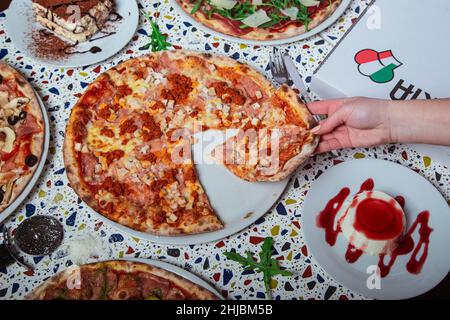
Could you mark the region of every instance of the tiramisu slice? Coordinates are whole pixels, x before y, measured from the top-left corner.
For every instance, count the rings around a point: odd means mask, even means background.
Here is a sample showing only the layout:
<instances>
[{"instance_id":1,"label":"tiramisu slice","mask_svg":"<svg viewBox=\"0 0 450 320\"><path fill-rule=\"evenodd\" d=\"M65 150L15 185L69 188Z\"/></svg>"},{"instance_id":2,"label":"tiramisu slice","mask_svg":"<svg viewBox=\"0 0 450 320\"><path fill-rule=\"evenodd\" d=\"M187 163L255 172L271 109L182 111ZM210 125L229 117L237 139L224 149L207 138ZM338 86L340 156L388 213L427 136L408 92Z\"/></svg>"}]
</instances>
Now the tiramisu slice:
<instances>
[{"instance_id":1,"label":"tiramisu slice","mask_svg":"<svg viewBox=\"0 0 450 320\"><path fill-rule=\"evenodd\" d=\"M83 42L89 40L94 34L100 30L107 20L114 6L112 0L32 0L33 4L33 8L38 21L44 26L59 35L69 40L76 42Z\"/></svg>"}]
</instances>

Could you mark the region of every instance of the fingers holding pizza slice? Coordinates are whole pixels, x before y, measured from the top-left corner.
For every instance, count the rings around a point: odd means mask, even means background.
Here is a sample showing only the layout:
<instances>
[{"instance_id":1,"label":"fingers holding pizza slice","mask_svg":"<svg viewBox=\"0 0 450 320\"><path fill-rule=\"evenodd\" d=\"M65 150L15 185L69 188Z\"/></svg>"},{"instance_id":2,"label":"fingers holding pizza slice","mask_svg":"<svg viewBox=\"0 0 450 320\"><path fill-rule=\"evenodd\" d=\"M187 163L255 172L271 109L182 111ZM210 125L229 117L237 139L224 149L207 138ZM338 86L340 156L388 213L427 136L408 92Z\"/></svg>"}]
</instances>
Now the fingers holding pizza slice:
<instances>
[{"instance_id":1,"label":"fingers holding pizza slice","mask_svg":"<svg viewBox=\"0 0 450 320\"><path fill-rule=\"evenodd\" d=\"M237 130L241 133L225 143L222 149L230 149L223 158L219 158L220 148L214 151L215 157L236 175L249 181L279 181L290 175L314 150L318 139L309 131L312 120L307 108L299 101L294 91L284 86L277 89L258 72L245 65L225 57L189 51L160 52L127 61L108 71L92 83L73 109L66 131L64 154L68 177L73 188L86 203L107 218L134 229L159 235L194 234L217 230L223 227L210 204L197 176L190 149L195 134L209 130ZM250 138L256 138L257 150L256 159L251 157Z\"/></svg>"},{"instance_id":2,"label":"fingers holding pizza slice","mask_svg":"<svg viewBox=\"0 0 450 320\"><path fill-rule=\"evenodd\" d=\"M282 85L274 94L269 103L269 110L262 109L262 112L258 112L252 120L244 124L237 134L227 140L224 144L220 145L213 150L213 157L216 161L225 165L227 169L240 178L251 182L272 181L279 181L288 177L304 162L311 156L317 146L319 138L310 132L313 122L312 117L305 105L301 102L294 90ZM285 119L280 123L269 115L276 110L281 111Z\"/></svg>"}]
</instances>

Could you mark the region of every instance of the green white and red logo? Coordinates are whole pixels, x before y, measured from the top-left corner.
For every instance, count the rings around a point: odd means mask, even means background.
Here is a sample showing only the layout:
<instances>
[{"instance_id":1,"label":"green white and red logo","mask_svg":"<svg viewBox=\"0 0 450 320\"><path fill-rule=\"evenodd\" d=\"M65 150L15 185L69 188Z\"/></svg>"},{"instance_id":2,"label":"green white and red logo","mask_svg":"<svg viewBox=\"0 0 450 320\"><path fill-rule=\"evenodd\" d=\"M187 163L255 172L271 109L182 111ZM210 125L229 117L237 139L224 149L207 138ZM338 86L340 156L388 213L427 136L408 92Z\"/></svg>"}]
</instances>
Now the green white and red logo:
<instances>
[{"instance_id":1,"label":"green white and red logo","mask_svg":"<svg viewBox=\"0 0 450 320\"><path fill-rule=\"evenodd\" d=\"M402 64L399 60L395 58L391 50L388 50L380 52L370 49L365 49L358 52L355 56L355 60L358 65L358 71L363 75L369 77L373 81L377 83L386 83L390 81L394 78L394 70L402 65Z\"/></svg>"}]
</instances>

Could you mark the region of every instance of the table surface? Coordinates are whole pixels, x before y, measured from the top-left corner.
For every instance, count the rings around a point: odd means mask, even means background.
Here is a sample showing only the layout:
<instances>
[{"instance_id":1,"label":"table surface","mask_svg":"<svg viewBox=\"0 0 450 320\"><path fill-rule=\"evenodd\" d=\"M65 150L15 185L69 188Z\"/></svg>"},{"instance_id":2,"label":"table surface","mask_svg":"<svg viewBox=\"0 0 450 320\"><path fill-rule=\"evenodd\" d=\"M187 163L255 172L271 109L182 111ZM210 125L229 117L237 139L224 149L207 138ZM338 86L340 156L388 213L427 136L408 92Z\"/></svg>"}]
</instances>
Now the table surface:
<instances>
[{"instance_id":1,"label":"table surface","mask_svg":"<svg viewBox=\"0 0 450 320\"><path fill-rule=\"evenodd\" d=\"M68 69L53 69L39 64L17 51L4 29L5 13L0 13L0 57L26 75L46 104L51 123L51 145L46 165L40 181L23 204L6 222L7 226L13 228L26 218L38 214L50 214L61 220L65 228L65 242L90 234L101 239L110 250L105 254L104 259L149 258L165 261L186 269L208 281L230 299L266 299L263 283L260 275L244 272L240 266L225 259L223 252L232 248L239 252L258 251L262 240L269 235L275 238L276 255L282 266L294 272L292 277L276 277L272 283L274 299L364 299L360 295L345 288L327 275L315 261L304 242L300 220L303 200L313 181L328 168L342 161L369 157L396 161L415 170L434 184L446 198L450 200L450 170L409 148L402 145L340 151L334 155L328 154L314 157L293 177L285 194L272 210L250 227L219 242L190 246L159 245L131 237L98 220L67 184L62 154L65 126L71 109L84 89L95 77L120 61L147 53L147 51L138 49L149 41L146 34L150 27L141 19L138 32L126 48L105 62L84 68ZM160 12L159 24L162 32L169 34L169 41L182 48L219 53L247 63L270 77L268 70L270 47L254 47L228 42L206 34L181 19L167 1L139 0L139 4L146 10ZM368 4L370 0L354 0L344 15L338 22L320 35L289 45L279 46L288 51L295 60L299 71L310 79L310 75ZM66 257L55 254L50 257L37 257L32 260L36 268L34 272L29 272L16 265L0 270L0 299L20 299L45 279L69 266L72 262ZM429 293L426 297L441 297L450 294L450 279L446 279L438 288Z\"/></svg>"}]
</instances>

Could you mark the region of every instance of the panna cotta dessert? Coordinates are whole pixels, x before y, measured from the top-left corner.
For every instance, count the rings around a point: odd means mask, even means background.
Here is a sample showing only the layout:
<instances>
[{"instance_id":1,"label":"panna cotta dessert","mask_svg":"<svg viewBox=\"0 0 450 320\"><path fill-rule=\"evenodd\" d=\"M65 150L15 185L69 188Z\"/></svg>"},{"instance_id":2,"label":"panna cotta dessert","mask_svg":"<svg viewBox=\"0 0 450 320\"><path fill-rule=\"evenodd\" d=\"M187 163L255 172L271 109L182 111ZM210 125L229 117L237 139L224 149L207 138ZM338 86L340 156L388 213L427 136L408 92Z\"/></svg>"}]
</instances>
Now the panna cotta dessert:
<instances>
[{"instance_id":1,"label":"panna cotta dessert","mask_svg":"<svg viewBox=\"0 0 450 320\"><path fill-rule=\"evenodd\" d=\"M344 236L353 247L371 255L391 255L396 248L405 231L406 225L406 221L404 212L397 200L385 193L380 191L363 191L355 196L351 201L348 201L343 204L337 215L338 223Z\"/></svg>"}]
</instances>

